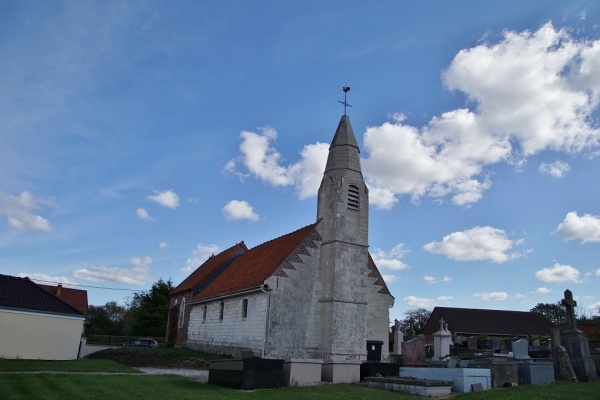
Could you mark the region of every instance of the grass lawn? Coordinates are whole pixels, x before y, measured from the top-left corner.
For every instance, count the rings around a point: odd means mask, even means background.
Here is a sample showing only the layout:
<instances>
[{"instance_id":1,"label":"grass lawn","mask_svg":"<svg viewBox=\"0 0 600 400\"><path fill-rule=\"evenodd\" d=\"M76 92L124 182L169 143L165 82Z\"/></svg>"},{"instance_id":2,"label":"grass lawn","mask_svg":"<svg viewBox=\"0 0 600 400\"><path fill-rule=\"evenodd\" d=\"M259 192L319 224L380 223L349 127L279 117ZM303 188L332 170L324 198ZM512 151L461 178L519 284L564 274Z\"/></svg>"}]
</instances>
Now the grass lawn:
<instances>
[{"instance_id":1,"label":"grass lawn","mask_svg":"<svg viewBox=\"0 0 600 400\"><path fill-rule=\"evenodd\" d=\"M139 371L135 369L115 362L111 360L101 359L84 359L78 360L56 361L8 359L0 359L0 372L15 371L59 371L82 372L111 372L138 373Z\"/></svg>"},{"instance_id":2,"label":"grass lawn","mask_svg":"<svg viewBox=\"0 0 600 400\"><path fill-rule=\"evenodd\" d=\"M268 400L321 399L366 400L379 399L414 400L422 397L406 394L372 389L362 385L325 385L313 387L293 387L267 390L243 391L199 383L183 377L138 374L118 375L99 375L92 372L131 372L135 370L108 360L45 361L25 360L0 360L0 371L36 371L43 370L66 371L84 371L93 373L84 375L72 375L40 373L28 374L0 374L0 399L5 400L36 399L100 400L135 399L154 400L175 399L179 400L194 399L223 399ZM600 380L592 382L573 383L559 382L551 385L533 386L524 386L451 396L453 400L507 400L516 399L539 400L566 399L600 399Z\"/></svg>"}]
</instances>

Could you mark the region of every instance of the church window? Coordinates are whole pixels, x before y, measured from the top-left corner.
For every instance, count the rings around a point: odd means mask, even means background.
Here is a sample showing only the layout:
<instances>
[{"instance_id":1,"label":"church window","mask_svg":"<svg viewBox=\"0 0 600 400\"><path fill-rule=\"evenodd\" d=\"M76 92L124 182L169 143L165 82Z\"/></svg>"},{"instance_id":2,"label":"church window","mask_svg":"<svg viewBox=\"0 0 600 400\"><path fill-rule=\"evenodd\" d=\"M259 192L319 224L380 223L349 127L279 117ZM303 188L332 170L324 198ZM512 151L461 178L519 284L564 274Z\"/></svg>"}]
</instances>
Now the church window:
<instances>
[{"instance_id":1,"label":"church window","mask_svg":"<svg viewBox=\"0 0 600 400\"><path fill-rule=\"evenodd\" d=\"M348 209L350 210L359 211L359 189L357 186L353 185L349 185L348 188Z\"/></svg>"},{"instance_id":2,"label":"church window","mask_svg":"<svg viewBox=\"0 0 600 400\"><path fill-rule=\"evenodd\" d=\"M182 328L184 326L185 314L185 298L183 298L181 304L180 303L179 317L178 324L179 328Z\"/></svg>"},{"instance_id":3,"label":"church window","mask_svg":"<svg viewBox=\"0 0 600 400\"><path fill-rule=\"evenodd\" d=\"M203 318L202 322L205 322L206 321L207 313L207 305L204 305L203 310Z\"/></svg>"},{"instance_id":4,"label":"church window","mask_svg":"<svg viewBox=\"0 0 600 400\"><path fill-rule=\"evenodd\" d=\"M220 309L219 320L223 320L224 314L224 302L221 302L220 305Z\"/></svg>"},{"instance_id":5,"label":"church window","mask_svg":"<svg viewBox=\"0 0 600 400\"><path fill-rule=\"evenodd\" d=\"M248 305L248 299L243 299L242 306L242 318L246 318L247 317Z\"/></svg>"}]
</instances>

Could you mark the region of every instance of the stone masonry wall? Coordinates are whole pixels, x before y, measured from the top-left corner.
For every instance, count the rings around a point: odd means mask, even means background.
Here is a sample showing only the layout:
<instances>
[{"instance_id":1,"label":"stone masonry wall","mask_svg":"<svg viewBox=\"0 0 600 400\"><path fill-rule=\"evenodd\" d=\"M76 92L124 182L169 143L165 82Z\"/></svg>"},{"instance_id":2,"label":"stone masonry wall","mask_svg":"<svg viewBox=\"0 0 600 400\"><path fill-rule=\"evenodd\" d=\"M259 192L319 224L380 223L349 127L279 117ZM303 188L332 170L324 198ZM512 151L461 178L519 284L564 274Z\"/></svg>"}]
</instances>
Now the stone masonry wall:
<instances>
[{"instance_id":1,"label":"stone masonry wall","mask_svg":"<svg viewBox=\"0 0 600 400\"><path fill-rule=\"evenodd\" d=\"M207 303L195 304L191 307L191 311L186 346L194 349L207 350L217 353L239 355L241 350L252 349L258 357L261 353L264 343L267 302L267 295L260 291L234 297L217 300ZM247 316L242 318L242 306L244 298L248 300ZM220 313L221 303L223 303L223 318L220 320ZM207 307L206 319L204 319L204 306Z\"/></svg>"}]
</instances>

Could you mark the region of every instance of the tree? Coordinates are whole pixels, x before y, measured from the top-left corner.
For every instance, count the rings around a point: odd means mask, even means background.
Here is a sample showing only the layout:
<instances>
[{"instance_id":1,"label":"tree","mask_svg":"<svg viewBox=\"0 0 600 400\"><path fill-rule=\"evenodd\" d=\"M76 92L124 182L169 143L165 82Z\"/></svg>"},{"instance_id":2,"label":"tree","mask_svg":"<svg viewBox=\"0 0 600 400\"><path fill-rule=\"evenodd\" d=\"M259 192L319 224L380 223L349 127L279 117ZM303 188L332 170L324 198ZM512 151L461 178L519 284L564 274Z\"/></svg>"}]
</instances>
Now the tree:
<instances>
[{"instance_id":1,"label":"tree","mask_svg":"<svg viewBox=\"0 0 600 400\"><path fill-rule=\"evenodd\" d=\"M169 305L169 295L174 287L170 279L166 282L161 279L152 285L150 291L146 292L135 293L129 303L129 310L125 319L131 318L131 335L140 336L164 337L166 333Z\"/></svg>"},{"instance_id":2,"label":"tree","mask_svg":"<svg viewBox=\"0 0 600 400\"><path fill-rule=\"evenodd\" d=\"M413 329L417 335L423 333L424 327L432 312L424 308L418 308L405 311L405 318L401 321L399 321L399 330L406 333Z\"/></svg>"},{"instance_id":3,"label":"tree","mask_svg":"<svg viewBox=\"0 0 600 400\"><path fill-rule=\"evenodd\" d=\"M88 309L88 313L90 320L90 324L86 331L88 334L111 335L123 335L122 328L125 313L127 310L125 306L120 305L114 301L110 301L102 306L98 306L90 305Z\"/></svg>"},{"instance_id":4,"label":"tree","mask_svg":"<svg viewBox=\"0 0 600 400\"><path fill-rule=\"evenodd\" d=\"M566 310L559 300L557 303L539 303L529 311L542 314L552 321L556 325L564 325L566 322Z\"/></svg>"}]
</instances>

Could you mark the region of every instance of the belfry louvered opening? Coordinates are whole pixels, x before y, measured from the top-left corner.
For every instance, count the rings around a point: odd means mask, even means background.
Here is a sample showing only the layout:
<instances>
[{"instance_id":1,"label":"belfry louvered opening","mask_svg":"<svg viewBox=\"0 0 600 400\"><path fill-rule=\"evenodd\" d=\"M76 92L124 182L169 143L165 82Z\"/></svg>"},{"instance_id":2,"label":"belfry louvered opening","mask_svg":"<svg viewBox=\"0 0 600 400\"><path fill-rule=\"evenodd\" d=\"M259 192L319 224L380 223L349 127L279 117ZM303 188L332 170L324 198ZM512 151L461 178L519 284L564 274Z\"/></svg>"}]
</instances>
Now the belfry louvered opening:
<instances>
[{"instance_id":1,"label":"belfry louvered opening","mask_svg":"<svg viewBox=\"0 0 600 400\"><path fill-rule=\"evenodd\" d=\"M348 209L356 211L359 211L359 189L357 186L353 185L349 185L348 188Z\"/></svg>"}]
</instances>

